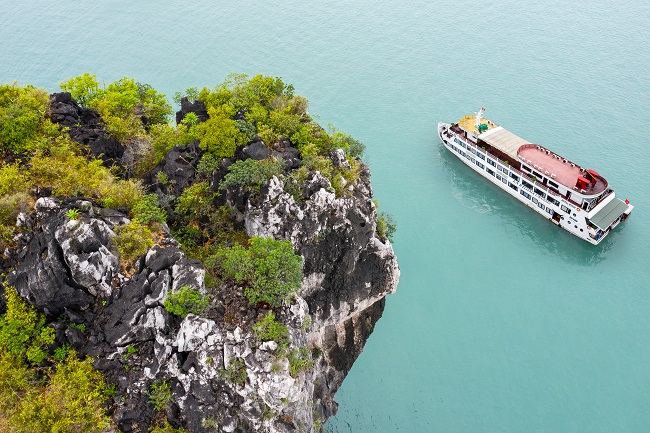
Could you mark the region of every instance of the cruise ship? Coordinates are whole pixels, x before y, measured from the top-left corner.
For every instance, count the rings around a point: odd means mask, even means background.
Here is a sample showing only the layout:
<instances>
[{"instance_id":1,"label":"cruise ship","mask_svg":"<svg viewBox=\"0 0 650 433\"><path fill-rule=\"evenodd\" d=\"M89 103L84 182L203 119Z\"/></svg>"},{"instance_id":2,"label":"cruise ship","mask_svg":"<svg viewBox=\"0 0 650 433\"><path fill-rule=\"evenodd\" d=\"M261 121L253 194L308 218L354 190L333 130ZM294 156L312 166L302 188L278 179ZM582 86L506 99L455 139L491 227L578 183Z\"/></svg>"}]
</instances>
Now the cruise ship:
<instances>
[{"instance_id":1,"label":"cruise ship","mask_svg":"<svg viewBox=\"0 0 650 433\"><path fill-rule=\"evenodd\" d=\"M543 146L530 143L498 125L483 117L484 107L475 114L464 116L457 124L438 123L438 134L446 148L472 169L500 188L555 224L576 236L593 244L599 244L611 231L628 218L634 207L626 200L619 199L604 177L594 170L585 168Z\"/></svg>"}]
</instances>

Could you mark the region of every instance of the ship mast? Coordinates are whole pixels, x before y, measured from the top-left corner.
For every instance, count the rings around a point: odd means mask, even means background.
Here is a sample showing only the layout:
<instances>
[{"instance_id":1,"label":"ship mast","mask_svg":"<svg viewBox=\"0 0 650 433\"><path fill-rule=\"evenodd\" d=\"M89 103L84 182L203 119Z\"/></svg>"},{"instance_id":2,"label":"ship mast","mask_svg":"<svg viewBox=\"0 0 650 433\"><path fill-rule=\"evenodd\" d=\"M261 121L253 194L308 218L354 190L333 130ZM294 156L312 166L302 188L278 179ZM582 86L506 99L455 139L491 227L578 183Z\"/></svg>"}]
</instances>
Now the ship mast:
<instances>
[{"instance_id":1,"label":"ship mast","mask_svg":"<svg viewBox=\"0 0 650 433\"><path fill-rule=\"evenodd\" d=\"M476 119L476 127L477 131L480 131L480 127L482 115L486 108L482 107L477 114Z\"/></svg>"}]
</instances>

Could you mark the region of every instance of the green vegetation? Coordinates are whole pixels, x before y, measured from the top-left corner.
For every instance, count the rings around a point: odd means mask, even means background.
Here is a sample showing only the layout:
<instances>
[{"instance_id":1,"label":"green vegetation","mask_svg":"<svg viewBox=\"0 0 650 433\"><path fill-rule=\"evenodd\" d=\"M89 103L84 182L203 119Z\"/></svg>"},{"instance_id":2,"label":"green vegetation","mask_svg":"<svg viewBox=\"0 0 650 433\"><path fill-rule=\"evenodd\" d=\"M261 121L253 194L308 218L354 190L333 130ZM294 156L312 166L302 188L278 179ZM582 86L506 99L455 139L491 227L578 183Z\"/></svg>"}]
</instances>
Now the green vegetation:
<instances>
[{"instance_id":1,"label":"green vegetation","mask_svg":"<svg viewBox=\"0 0 650 433\"><path fill-rule=\"evenodd\" d=\"M47 108L49 100L48 93L43 89L37 89L32 86L20 87L15 83L11 84L0 85L0 151L4 160L11 155L32 153L37 150L47 148L51 139L58 135L58 129L47 117Z\"/></svg>"},{"instance_id":2,"label":"green vegetation","mask_svg":"<svg viewBox=\"0 0 650 433\"><path fill-rule=\"evenodd\" d=\"M397 225L392 216L392 215L382 211L379 214L377 218L377 231L378 235L382 238L386 238L392 242L393 242L393 236L397 229Z\"/></svg>"},{"instance_id":3,"label":"green vegetation","mask_svg":"<svg viewBox=\"0 0 650 433\"><path fill-rule=\"evenodd\" d=\"M254 237L250 239L248 250L237 243L230 248L224 248L220 252L223 270L226 276L233 278L236 282L245 284L244 294L252 305L262 302L267 303L271 306L276 307L289 300L296 291L301 287L302 275L302 257L294 253L290 241L278 241L270 238Z\"/></svg>"},{"instance_id":4,"label":"green vegetation","mask_svg":"<svg viewBox=\"0 0 650 433\"><path fill-rule=\"evenodd\" d=\"M277 321L274 313L270 312L259 320L257 322L252 328L256 338L262 341L275 341L280 346L286 346L289 342L289 335L288 328Z\"/></svg>"},{"instance_id":5,"label":"green vegetation","mask_svg":"<svg viewBox=\"0 0 650 433\"><path fill-rule=\"evenodd\" d=\"M151 230L145 225L134 219L128 224L121 226L116 229L116 237L112 240L118 251L123 264L127 264L132 262L140 256L145 254L154 244Z\"/></svg>"},{"instance_id":6,"label":"green vegetation","mask_svg":"<svg viewBox=\"0 0 650 433\"><path fill-rule=\"evenodd\" d=\"M259 75L252 77L244 75L231 75L225 82L211 90L204 88L197 97L207 105L210 120L197 126L197 136L201 141L201 147L219 158L232 156L237 145L243 144L257 134L270 149L279 146L282 138L288 138L300 151L303 157L324 157L320 165L325 165L324 175L330 179L338 195L346 194L344 188L335 186L342 182L336 178L342 177L347 182L354 182L358 175L358 163L355 159L361 156L365 147L362 143L346 134L336 131L329 134L307 114L308 103L306 99L294 94L293 86L285 84L281 79ZM333 150L339 148L344 150L352 167L350 170L334 168L328 156ZM231 120L237 112L245 112L245 120Z\"/></svg>"},{"instance_id":7,"label":"green vegetation","mask_svg":"<svg viewBox=\"0 0 650 433\"><path fill-rule=\"evenodd\" d=\"M23 359L33 366L41 363L48 355L45 346L54 343L55 332L53 328L45 326L45 316L38 313L34 307L24 301L13 288L7 287L5 293L7 308L6 313L0 319L0 350L5 353L17 359Z\"/></svg>"},{"instance_id":8,"label":"green vegetation","mask_svg":"<svg viewBox=\"0 0 650 433\"><path fill-rule=\"evenodd\" d=\"M149 403L153 406L156 411L160 411L164 409L169 402L171 398L171 387L168 381L163 380L159 380L151 383L148 393L149 399Z\"/></svg>"},{"instance_id":9,"label":"green vegetation","mask_svg":"<svg viewBox=\"0 0 650 433\"><path fill-rule=\"evenodd\" d=\"M190 433L186 430L181 428L176 429L172 427L166 419L159 425L153 426L149 428L149 433Z\"/></svg>"},{"instance_id":10,"label":"green vegetation","mask_svg":"<svg viewBox=\"0 0 650 433\"><path fill-rule=\"evenodd\" d=\"M49 357L48 346L54 342L54 329L45 326L45 317L20 298L13 288L8 287L5 291L7 310L0 318L0 430L13 432L68 431L100 432L110 425L102 409L105 400L110 396L112 388L106 385L100 373L94 370L92 359L82 360L78 359L75 352L64 346L54 351L50 366L44 366L43 362Z\"/></svg>"},{"instance_id":11,"label":"green vegetation","mask_svg":"<svg viewBox=\"0 0 650 433\"><path fill-rule=\"evenodd\" d=\"M245 366L245 361L241 358L233 358L230 362L229 368L220 368L219 373L220 377L224 379L228 383L239 386L244 386L247 378L247 374Z\"/></svg>"},{"instance_id":12,"label":"green vegetation","mask_svg":"<svg viewBox=\"0 0 650 433\"><path fill-rule=\"evenodd\" d=\"M66 212L66 217L70 220L77 220L79 216L79 210L77 209L71 209Z\"/></svg>"},{"instance_id":13,"label":"green vegetation","mask_svg":"<svg viewBox=\"0 0 650 433\"><path fill-rule=\"evenodd\" d=\"M205 262L207 287L214 288L227 279L239 284L250 305L277 307L289 302L302 285L302 258L294 252L290 242L255 237L248 240L236 210L224 204L219 194L231 187L253 196L275 175L299 203L302 199L302 187L310 171L319 170L330 182L338 197L350 194L360 172L364 145L343 132L323 128L308 115L308 100L294 93L294 88L276 77L233 75L213 89L188 89L184 92L190 101L200 99L205 103L210 119L200 123L197 115L189 112L177 127L169 124L171 108L165 97L150 86L127 77L102 85L95 76L87 73L61 82L61 89L69 91L81 106L97 110L110 134L124 145L133 157L124 167L107 168L101 160L92 157L88 146L71 141L66 128L60 128L49 120L49 92L29 86L0 85L0 151L5 162L0 164L0 250L11 245L20 228L15 224L18 214L33 209L33 189L50 189L54 197L84 197L103 207L120 210L132 218L130 223L116 228L113 242L125 267L151 249L163 223L167 223L187 254ZM113 390L92 367L92 360L79 359L69 345L57 345L53 328L46 326L46 319L8 287L6 313L0 317L0 431L101 431L109 426L102 405ZM196 167L194 183L183 191L161 171L154 176L164 193L146 195L143 180L174 146L188 144L197 138L204 153ZM212 185L213 173L221 168L224 157L233 157L237 147L248 143L257 135L270 150L281 152L288 142L300 151L301 161L299 168L285 170L283 161L275 159L234 161L220 185ZM288 352L289 332L270 312L252 326L257 340L278 342L279 356L288 356L292 377L313 366L313 358L305 347ZM168 295L163 307L173 315L203 314L210 298L186 286ZM244 360L237 358L218 373L233 385L244 386L247 376ZM169 382L159 381L150 386L150 403L161 412L172 397ZM381 214L376 225L379 236L391 238L396 228L390 215ZM348 162L335 167L330 156L335 149L342 149ZM166 423L158 422L151 432L180 432ZM69 209L65 216L72 221L80 218L82 209ZM123 354L128 358L138 350L130 345ZM311 325L307 317L301 326L304 331ZM84 333L84 324L70 324ZM174 94L174 102L180 102L181 94Z\"/></svg>"},{"instance_id":14,"label":"green vegetation","mask_svg":"<svg viewBox=\"0 0 650 433\"><path fill-rule=\"evenodd\" d=\"M311 356L309 349L305 346L303 346L290 352L288 356L289 364L289 372L291 377L297 378L300 373L308 370L314 367L314 361Z\"/></svg>"},{"instance_id":15,"label":"green vegetation","mask_svg":"<svg viewBox=\"0 0 650 433\"><path fill-rule=\"evenodd\" d=\"M214 211L212 202L216 194L211 191L208 181L204 181L192 185L185 189L178 199L175 210L176 215L184 218L189 221L196 220L202 217L209 217Z\"/></svg>"},{"instance_id":16,"label":"green vegetation","mask_svg":"<svg viewBox=\"0 0 650 433\"><path fill-rule=\"evenodd\" d=\"M147 225L153 222L164 223L166 220L166 214L165 210L160 208L158 202L158 196L155 194L140 195L140 198L135 204L133 208L134 220L139 222L139 223Z\"/></svg>"},{"instance_id":17,"label":"green vegetation","mask_svg":"<svg viewBox=\"0 0 650 433\"><path fill-rule=\"evenodd\" d=\"M203 295L197 290L193 289L189 286L183 286L178 289L178 291L169 293L162 306L170 313L184 318L186 316L190 313L199 315L203 313L209 302L209 296Z\"/></svg>"},{"instance_id":18,"label":"green vegetation","mask_svg":"<svg viewBox=\"0 0 650 433\"><path fill-rule=\"evenodd\" d=\"M282 163L274 158L264 160L257 160L249 159L237 161L228 168L228 172L219 186L221 190L232 187L240 186L250 190L259 190L261 186L274 176L279 176L282 172Z\"/></svg>"},{"instance_id":19,"label":"green vegetation","mask_svg":"<svg viewBox=\"0 0 650 433\"><path fill-rule=\"evenodd\" d=\"M172 112L171 106L167 101L165 95L159 93L149 85L136 82L131 78L125 77L110 84L104 88L100 86L95 75L86 73L81 76L71 78L61 84L61 89L70 92L72 96L80 105L97 110L113 136L122 142L139 137L147 137L148 134L141 120L143 114L153 125L160 124L166 125Z\"/></svg>"}]
</instances>

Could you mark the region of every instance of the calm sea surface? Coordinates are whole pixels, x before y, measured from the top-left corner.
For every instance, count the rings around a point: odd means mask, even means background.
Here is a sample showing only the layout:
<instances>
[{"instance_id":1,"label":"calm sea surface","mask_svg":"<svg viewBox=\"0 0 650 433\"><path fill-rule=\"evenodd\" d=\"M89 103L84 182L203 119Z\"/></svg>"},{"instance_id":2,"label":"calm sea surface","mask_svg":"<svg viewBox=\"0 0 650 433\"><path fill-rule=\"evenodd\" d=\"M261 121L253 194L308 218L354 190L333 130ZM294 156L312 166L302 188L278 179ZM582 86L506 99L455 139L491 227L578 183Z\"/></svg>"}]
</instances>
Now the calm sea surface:
<instances>
[{"instance_id":1,"label":"calm sea surface","mask_svg":"<svg viewBox=\"0 0 650 433\"><path fill-rule=\"evenodd\" d=\"M173 2L168 0L112 1L0 1L0 82L30 83L56 91L61 80L89 71L108 82L127 75L169 94L190 87L214 86L232 72L281 76L311 101L310 112L365 142L379 206L395 216L399 224L394 244L403 275L396 295L389 298L384 316L336 397L340 413L327 424L329 432L650 432L650 219L648 113L650 109L650 3L646 1L453 1L257 1ZM604 175L622 199L628 198L636 207L630 219L596 248L566 233L481 179L443 149L435 134L437 121L453 121L485 105L487 117L535 143L540 143Z\"/></svg>"}]
</instances>

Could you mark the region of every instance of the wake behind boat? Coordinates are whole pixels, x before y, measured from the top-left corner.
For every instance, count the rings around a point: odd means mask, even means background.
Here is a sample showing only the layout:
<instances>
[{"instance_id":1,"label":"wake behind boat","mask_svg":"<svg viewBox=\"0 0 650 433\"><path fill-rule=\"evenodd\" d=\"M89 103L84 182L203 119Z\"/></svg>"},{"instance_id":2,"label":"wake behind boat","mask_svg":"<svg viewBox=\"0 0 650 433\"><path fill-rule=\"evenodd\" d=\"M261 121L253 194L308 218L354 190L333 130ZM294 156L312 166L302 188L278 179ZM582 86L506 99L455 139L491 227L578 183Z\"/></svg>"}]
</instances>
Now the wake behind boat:
<instances>
[{"instance_id":1,"label":"wake behind boat","mask_svg":"<svg viewBox=\"0 0 650 433\"><path fill-rule=\"evenodd\" d=\"M477 114L465 116L456 124L438 123L438 134L446 148L472 169L544 217L578 237L597 245L617 226L628 218L634 207L626 200L620 200L604 178L596 171L584 168L542 146L530 143L491 121L483 118L484 107Z\"/></svg>"}]
</instances>

